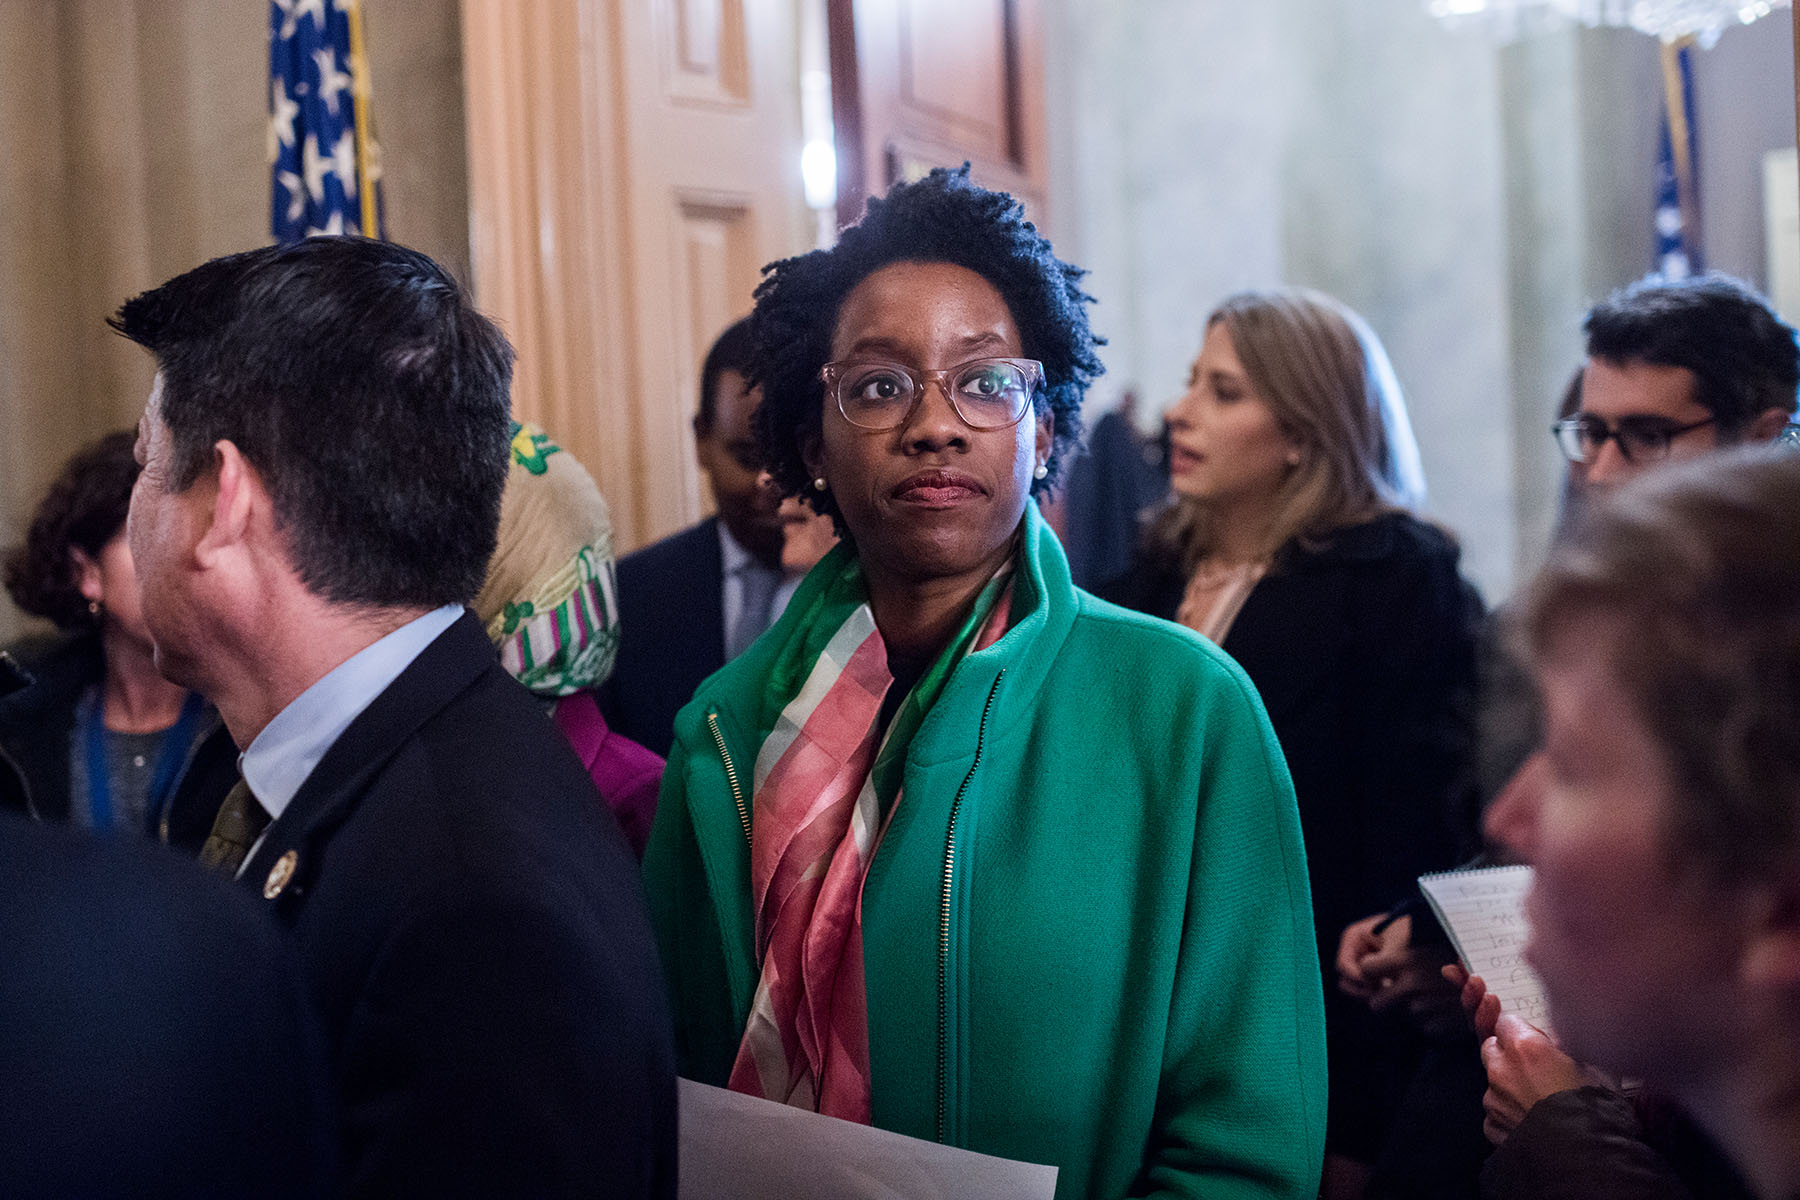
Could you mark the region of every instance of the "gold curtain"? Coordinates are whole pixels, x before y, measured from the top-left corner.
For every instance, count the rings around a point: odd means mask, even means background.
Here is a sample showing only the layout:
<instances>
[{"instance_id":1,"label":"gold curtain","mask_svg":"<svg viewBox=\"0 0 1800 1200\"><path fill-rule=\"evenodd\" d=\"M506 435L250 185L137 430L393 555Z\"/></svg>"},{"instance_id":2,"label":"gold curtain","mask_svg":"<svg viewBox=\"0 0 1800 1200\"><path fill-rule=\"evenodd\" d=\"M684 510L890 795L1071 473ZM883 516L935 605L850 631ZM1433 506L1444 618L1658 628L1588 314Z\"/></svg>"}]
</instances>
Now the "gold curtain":
<instances>
[{"instance_id":1,"label":"gold curtain","mask_svg":"<svg viewBox=\"0 0 1800 1200\"><path fill-rule=\"evenodd\" d=\"M35 500L71 451L101 433L135 423L153 372L147 356L106 329L103 321L121 301L211 257L268 242L268 7L243 0L5 0L0 5L0 546L16 545ZM458 10L437 0L365 0L378 136L385 151L388 234L430 253L468 279L467 180ZM0 641L11 640L26 624L0 594Z\"/></svg>"}]
</instances>

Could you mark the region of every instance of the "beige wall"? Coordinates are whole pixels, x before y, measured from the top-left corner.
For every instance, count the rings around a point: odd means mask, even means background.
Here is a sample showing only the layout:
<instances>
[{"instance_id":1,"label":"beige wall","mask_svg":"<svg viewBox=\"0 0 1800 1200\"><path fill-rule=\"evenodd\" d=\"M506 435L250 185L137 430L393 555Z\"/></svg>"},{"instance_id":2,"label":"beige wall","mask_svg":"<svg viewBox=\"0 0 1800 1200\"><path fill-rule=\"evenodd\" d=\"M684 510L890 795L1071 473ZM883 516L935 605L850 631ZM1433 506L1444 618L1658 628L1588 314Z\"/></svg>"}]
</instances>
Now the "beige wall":
<instances>
[{"instance_id":1,"label":"beige wall","mask_svg":"<svg viewBox=\"0 0 1800 1200\"><path fill-rule=\"evenodd\" d=\"M0 4L0 397L0 544L14 545L41 490L70 452L89 438L135 422L152 374L147 357L105 328L104 319L122 300L208 258L268 242L269 185L266 156L267 8L238 0L6 0ZM467 187L458 7L440 0L365 0L377 132L383 145L388 233L437 257L468 278ZM0 597L0 640L22 628L19 615Z\"/></svg>"}]
</instances>

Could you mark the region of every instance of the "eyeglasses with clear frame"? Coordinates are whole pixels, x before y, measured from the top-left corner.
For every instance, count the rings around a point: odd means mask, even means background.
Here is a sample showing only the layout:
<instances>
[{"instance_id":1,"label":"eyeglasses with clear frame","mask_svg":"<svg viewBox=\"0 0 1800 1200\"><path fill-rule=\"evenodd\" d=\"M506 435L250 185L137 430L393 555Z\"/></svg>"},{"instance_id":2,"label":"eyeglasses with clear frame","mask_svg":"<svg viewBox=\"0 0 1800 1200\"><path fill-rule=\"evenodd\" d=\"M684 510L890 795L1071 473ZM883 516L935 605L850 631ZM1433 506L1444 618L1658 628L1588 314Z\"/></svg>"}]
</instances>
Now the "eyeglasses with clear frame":
<instances>
[{"instance_id":1,"label":"eyeglasses with clear frame","mask_svg":"<svg viewBox=\"0 0 1800 1200\"><path fill-rule=\"evenodd\" d=\"M1578 415L1560 420L1551 427L1563 455L1571 462L1584 465L1596 459L1608 440L1616 442L1624 459L1632 463L1654 462L1667 458L1674 438L1715 423L1716 417L1710 417L1687 424L1678 424L1659 417L1647 416L1625 416L1614 425L1594 415Z\"/></svg>"},{"instance_id":2,"label":"eyeglasses with clear frame","mask_svg":"<svg viewBox=\"0 0 1800 1200\"><path fill-rule=\"evenodd\" d=\"M927 383L936 382L961 420L973 430L998 430L1017 424L1028 411L1045 375L1042 363L1032 359L993 357L975 359L944 369L927 370L883 360L848 360L826 363L820 376L845 419L859 428L877 432L893 430L906 423L923 396Z\"/></svg>"}]
</instances>

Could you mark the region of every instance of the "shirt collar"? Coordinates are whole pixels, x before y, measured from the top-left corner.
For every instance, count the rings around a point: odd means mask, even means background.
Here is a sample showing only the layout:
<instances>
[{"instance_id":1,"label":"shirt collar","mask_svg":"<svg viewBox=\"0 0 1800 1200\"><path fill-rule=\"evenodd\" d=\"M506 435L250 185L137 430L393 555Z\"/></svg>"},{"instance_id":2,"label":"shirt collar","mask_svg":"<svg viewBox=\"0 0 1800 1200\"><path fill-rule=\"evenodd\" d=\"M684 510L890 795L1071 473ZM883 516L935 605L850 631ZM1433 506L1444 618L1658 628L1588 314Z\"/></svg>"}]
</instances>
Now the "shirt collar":
<instances>
[{"instance_id":1,"label":"shirt collar","mask_svg":"<svg viewBox=\"0 0 1800 1200\"><path fill-rule=\"evenodd\" d=\"M748 568L769 570L759 561L731 534L722 518L715 523L721 547L723 572L728 577L736 575Z\"/></svg>"},{"instance_id":2,"label":"shirt collar","mask_svg":"<svg viewBox=\"0 0 1800 1200\"><path fill-rule=\"evenodd\" d=\"M239 768L255 797L273 820L278 819L311 773L342 733L436 638L462 615L462 605L446 605L408 622L347 659L300 694L267 725L240 756Z\"/></svg>"}]
</instances>

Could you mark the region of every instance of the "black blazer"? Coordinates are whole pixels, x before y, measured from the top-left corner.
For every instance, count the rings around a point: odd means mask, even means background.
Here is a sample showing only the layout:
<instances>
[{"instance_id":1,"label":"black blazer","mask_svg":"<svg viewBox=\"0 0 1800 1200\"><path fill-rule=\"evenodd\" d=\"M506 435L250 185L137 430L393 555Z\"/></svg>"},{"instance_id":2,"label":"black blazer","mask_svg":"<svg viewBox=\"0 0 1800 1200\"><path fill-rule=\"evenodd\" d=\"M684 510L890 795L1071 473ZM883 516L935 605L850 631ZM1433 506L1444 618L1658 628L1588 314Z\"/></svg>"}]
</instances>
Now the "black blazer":
<instances>
[{"instance_id":1,"label":"black blazer","mask_svg":"<svg viewBox=\"0 0 1800 1200\"><path fill-rule=\"evenodd\" d=\"M573 752L527 693L501 669L479 622L467 612L424 651L341 735L248 860L241 877L294 931L333 1045L343 1120L347 1192L359 1196L674 1196L676 1161L674 1072L670 1023L634 858ZM293 875L280 887L283 860L292 854Z\"/></svg>"},{"instance_id":2,"label":"black blazer","mask_svg":"<svg viewBox=\"0 0 1800 1200\"><path fill-rule=\"evenodd\" d=\"M706 520L620 559L617 572L620 621L620 641L613 674L599 693L603 715L613 730L667 758L672 744L674 715L690 700L701 682L724 665L723 560L716 518Z\"/></svg>"},{"instance_id":3,"label":"black blazer","mask_svg":"<svg viewBox=\"0 0 1800 1200\"><path fill-rule=\"evenodd\" d=\"M137 838L106 839L0 812L0 1113L0 1194L12 1200L90 1196L168 1198L201 1196L326 1197L335 1190L337 1130L324 1043L293 948L247 898L192 863Z\"/></svg>"},{"instance_id":4,"label":"black blazer","mask_svg":"<svg viewBox=\"0 0 1800 1200\"><path fill-rule=\"evenodd\" d=\"M1289 543L1247 599L1221 647L1242 666L1260 693L1292 773L1307 851L1318 938L1328 966L1343 926L1417 893L1416 875L1458 862L1474 843L1473 709L1482 602L1458 571L1459 550L1446 534L1407 515L1394 513L1338 531L1321 547ZM1100 590L1107 599L1172 620L1186 588L1180 574L1141 560L1128 573Z\"/></svg>"}]
</instances>

